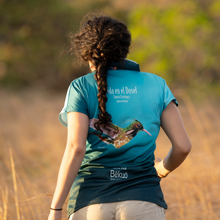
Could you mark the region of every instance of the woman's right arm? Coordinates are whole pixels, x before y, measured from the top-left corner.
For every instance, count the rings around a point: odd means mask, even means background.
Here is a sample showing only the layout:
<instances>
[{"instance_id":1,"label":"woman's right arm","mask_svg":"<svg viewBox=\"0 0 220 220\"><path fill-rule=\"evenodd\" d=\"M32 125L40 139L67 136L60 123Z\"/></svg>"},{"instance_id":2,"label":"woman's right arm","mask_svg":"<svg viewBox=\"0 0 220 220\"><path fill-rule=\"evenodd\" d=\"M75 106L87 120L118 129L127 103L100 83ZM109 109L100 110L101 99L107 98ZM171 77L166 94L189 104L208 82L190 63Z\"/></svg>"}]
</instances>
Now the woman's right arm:
<instances>
[{"instance_id":1,"label":"woman's right arm","mask_svg":"<svg viewBox=\"0 0 220 220\"><path fill-rule=\"evenodd\" d=\"M158 173L158 176L162 178L163 177L167 176L169 172L170 172L177 168L185 159L189 153L191 149L191 143L187 134L185 130L181 116L177 107L174 102L171 102L166 108L163 112L161 118L161 126L165 132L171 142L172 146L168 154L164 159L164 160L159 159L159 158L155 160L155 167Z\"/></svg>"},{"instance_id":2,"label":"woman's right arm","mask_svg":"<svg viewBox=\"0 0 220 220\"><path fill-rule=\"evenodd\" d=\"M52 201L51 206L54 209L61 209L63 205L71 187L80 167L85 154L86 146L86 141L88 132L89 124L89 120L88 116L82 113L76 112L69 112L67 116L68 116L68 132L67 143L66 147L60 168L56 187ZM47 220L61 220L62 217L61 212L62 211L51 210Z\"/></svg>"}]
</instances>

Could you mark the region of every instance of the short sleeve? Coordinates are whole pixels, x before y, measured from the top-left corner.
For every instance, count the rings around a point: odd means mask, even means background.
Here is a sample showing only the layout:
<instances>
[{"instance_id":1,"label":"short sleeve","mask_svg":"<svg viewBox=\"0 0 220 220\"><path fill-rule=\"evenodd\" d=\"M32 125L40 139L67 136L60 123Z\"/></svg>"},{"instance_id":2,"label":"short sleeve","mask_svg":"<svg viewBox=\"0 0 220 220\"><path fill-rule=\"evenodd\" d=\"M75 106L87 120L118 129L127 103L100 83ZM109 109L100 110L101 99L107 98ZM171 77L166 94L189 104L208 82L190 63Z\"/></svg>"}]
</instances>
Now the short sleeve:
<instances>
[{"instance_id":1,"label":"short sleeve","mask_svg":"<svg viewBox=\"0 0 220 220\"><path fill-rule=\"evenodd\" d=\"M172 93L170 89L167 85L165 81L164 91L164 95L163 108L163 112L172 100L176 105L177 107L178 105L178 103L176 99Z\"/></svg>"},{"instance_id":2,"label":"short sleeve","mask_svg":"<svg viewBox=\"0 0 220 220\"><path fill-rule=\"evenodd\" d=\"M59 119L62 124L67 127L67 113L70 112L80 112L85 114L88 115L88 110L84 95L81 87L80 84L73 81L70 85L67 92L63 109L62 110L59 115Z\"/></svg>"}]
</instances>

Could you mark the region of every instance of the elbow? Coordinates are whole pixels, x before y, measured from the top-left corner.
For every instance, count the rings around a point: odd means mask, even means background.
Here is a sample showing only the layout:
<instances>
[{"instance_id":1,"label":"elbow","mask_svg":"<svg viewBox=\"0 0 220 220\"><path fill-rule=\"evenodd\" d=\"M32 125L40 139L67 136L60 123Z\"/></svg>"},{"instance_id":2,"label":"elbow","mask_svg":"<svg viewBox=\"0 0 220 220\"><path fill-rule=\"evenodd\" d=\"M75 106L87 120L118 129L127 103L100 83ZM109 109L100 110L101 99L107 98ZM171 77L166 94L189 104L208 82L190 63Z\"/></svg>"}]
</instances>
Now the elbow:
<instances>
[{"instance_id":1,"label":"elbow","mask_svg":"<svg viewBox=\"0 0 220 220\"><path fill-rule=\"evenodd\" d=\"M82 157L82 159L85 155L85 148L81 146L80 147L74 148L74 155L77 156Z\"/></svg>"},{"instance_id":2,"label":"elbow","mask_svg":"<svg viewBox=\"0 0 220 220\"><path fill-rule=\"evenodd\" d=\"M84 157L85 155L86 146L85 145L73 144L75 143L70 143L67 145L67 149L69 149L70 156L71 155L73 155L77 157Z\"/></svg>"},{"instance_id":3,"label":"elbow","mask_svg":"<svg viewBox=\"0 0 220 220\"><path fill-rule=\"evenodd\" d=\"M188 140L182 143L174 144L173 147L177 149L178 149L179 152L184 155L188 155L190 153L192 146L190 140Z\"/></svg>"},{"instance_id":4,"label":"elbow","mask_svg":"<svg viewBox=\"0 0 220 220\"><path fill-rule=\"evenodd\" d=\"M188 155L190 153L192 146L190 141L189 139L186 143L185 142L181 148L181 152L186 155Z\"/></svg>"}]
</instances>

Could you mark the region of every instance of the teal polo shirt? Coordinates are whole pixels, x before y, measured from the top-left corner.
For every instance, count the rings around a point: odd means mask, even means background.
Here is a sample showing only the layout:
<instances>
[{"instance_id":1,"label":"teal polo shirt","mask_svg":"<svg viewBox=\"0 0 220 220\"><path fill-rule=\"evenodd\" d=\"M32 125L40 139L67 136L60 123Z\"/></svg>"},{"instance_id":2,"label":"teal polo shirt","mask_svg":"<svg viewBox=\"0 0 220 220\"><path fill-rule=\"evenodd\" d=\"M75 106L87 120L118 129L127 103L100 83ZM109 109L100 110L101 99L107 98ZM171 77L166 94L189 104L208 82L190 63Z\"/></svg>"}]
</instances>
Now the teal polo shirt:
<instances>
[{"instance_id":1,"label":"teal polo shirt","mask_svg":"<svg viewBox=\"0 0 220 220\"><path fill-rule=\"evenodd\" d=\"M87 115L90 119L89 128L86 145L86 153L77 176L71 188L68 206L68 217L74 212L84 207L92 204L132 200L139 200L152 202L157 204L162 207L167 208L160 185L160 179L157 175L154 165L154 153L156 146L155 142L160 131L161 115L169 103L173 101L178 105L176 100L164 79L156 75L149 73L132 70L126 70L120 69L116 70L109 70L107 76L108 87L106 108L108 113L112 115L112 122L107 130L103 128L102 138L98 137L94 124L98 121L98 114L97 83L94 77L94 72L90 73L75 80L71 83L68 89L64 106L59 116L60 122L67 127L67 112L80 112Z\"/></svg>"}]
</instances>

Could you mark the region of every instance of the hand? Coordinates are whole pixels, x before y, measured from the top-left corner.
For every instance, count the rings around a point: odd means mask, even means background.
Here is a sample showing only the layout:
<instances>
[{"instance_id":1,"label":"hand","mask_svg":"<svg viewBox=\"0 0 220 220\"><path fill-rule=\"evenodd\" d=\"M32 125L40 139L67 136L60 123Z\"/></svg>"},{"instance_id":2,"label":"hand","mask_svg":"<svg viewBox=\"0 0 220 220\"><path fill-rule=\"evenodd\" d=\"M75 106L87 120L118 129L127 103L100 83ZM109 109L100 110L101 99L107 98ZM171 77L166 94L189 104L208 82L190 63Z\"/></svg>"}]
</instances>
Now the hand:
<instances>
[{"instance_id":1,"label":"hand","mask_svg":"<svg viewBox=\"0 0 220 220\"><path fill-rule=\"evenodd\" d=\"M158 177L163 178L164 178L171 172L165 168L163 164L163 160L160 158L156 158L154 162L155 164L155 166L154 166L157 172Z\"/></svg>"},{"instance_id":2,"label":"hand","mask_svg":"<svg viewBox=\"0 0 220 220\"><path fill-rule=\"evenodd\" d=\"M48 217L48 220L62 220L62 211L60 211L50 210L50 213Z\"/></svg>"}]
</instances>

